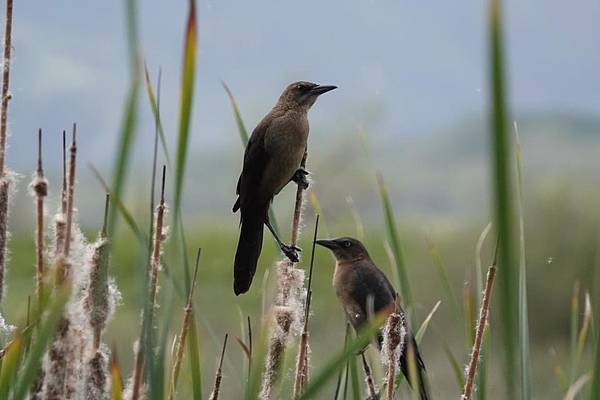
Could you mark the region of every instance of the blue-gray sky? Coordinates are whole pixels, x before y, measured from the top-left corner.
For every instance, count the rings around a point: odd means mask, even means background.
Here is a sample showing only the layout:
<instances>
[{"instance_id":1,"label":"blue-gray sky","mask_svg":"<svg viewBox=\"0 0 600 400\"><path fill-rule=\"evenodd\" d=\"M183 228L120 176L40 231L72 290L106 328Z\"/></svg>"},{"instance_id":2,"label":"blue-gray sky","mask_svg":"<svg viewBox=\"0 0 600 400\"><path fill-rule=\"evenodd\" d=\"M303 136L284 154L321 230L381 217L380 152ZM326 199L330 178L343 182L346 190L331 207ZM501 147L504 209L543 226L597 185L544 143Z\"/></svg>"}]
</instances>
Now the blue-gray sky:
<instances>
[{"instance_id":1,"label":"blue-gray sky","mask_svg":"<svg viewBox=\"0 0 600 400\"><path fill-rule=\"evenodd\" d=\"M386 135L412 135L434 131L483 111L487 97L485 92L486 12L483 1L437 2L356 0L330 1L198 1L199 41L197 96L194 111L192 143L208 148L236 142L229 107L219 81L226 80L236 94L250 126L273 104L285 82L300 79L336 84L341 87L313 117L318 121L329 118L329 123L343 122L345 127L362 127ZM14 13L14 56L12 82L10 163L30 165L32 136L39 126L51 133L78 121L83 142L84 157L96 163L106 162L116 140L128 75L124 35L124 8L121 0L104 2L57 1L50 3L16 2ZM506 2L510 87L513 108L521 110L575 111L600 115L600 29L600 2L593 0L532 0ZM168 132L175 128L182 41L187 3L146 0L138 2L141 43L146 61L154 75L160 65L163 70L163 112ZM145 98L142 102L142 128L151 129Z\"/></svg>"}]
</instances>

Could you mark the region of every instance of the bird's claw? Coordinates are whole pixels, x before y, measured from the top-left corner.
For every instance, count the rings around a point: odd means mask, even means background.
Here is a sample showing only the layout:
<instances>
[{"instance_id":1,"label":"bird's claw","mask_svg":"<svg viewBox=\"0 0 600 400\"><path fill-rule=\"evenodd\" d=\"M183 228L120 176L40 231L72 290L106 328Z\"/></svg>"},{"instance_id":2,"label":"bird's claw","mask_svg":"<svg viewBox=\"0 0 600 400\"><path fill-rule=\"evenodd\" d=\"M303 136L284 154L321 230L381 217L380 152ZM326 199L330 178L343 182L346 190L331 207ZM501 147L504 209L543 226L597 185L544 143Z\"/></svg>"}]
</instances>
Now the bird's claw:
<instances>
[{"instance_id":1,"label":"bird's claw","mask_svg":"<svg viewBox=\"0 0 600 400\"><path fill-rule=\"evenodd\" d=\"M309 182L306 176L310 173L305 169L301 167L293 174L292 181L293 181L300 187L305 190L309 187Z\"/></svg>"},{"instance_id":2,"label":"bird's claw","mask_svg":"<svg viewBox=\"0 0 600 400\"><path fill-rule=\"evenodd\" d=\"M299 262L299 258L298 254L301 250L299 247L295 246L290 246L283 244L279 247L284 254L284 255L294 263Z\"/></svg>"}]
</instances>

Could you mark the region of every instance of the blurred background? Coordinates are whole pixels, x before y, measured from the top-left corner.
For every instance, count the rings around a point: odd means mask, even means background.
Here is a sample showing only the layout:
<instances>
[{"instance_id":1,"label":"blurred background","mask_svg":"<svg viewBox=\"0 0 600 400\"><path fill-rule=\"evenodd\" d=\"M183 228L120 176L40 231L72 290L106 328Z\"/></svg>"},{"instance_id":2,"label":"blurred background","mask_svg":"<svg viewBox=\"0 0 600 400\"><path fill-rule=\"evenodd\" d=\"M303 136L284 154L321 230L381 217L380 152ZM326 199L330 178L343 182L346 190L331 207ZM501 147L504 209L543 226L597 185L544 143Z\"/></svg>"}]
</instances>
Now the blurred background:
<instances>
[{"instance_id":1,"label":"blurred background","mask_svg":"<svg viewBox=\"0 0 600 400\"><path fill-rule=\"evenodd\" d=\"M444 350L445 343L461 363L467 362L466 328L455 320L427 244L436 244L459 300L473 288L476 240L491 218L487 76L484 2L470 0L444 4L402 1L306 1L300 2L268 2L199 1L198 6L199 50L190 154L183 204L189 249L204 248L197 293L205 377L213 376L213 360L224 332L240 335L240 324L248 313L257 325L264 302L268 302L271 284L261 291L261 278L277 259L274 246L267 240L251 294L236 299L231 290L232 263L239 217L230 213L243 152L229 101L220 81L226 82L236 97L244 120L250 131L270 108L288 82L301 79L340 86L338 90L322 97L312 111L308 168L312 173L312 189L322 208L321 236L358 235L351 203L360 216L369 249L380 266L391 276L391 267L384 249L384 224L374 173L380 169L389 188L414 295L416 320L421 321L439 299L442 303L421 346L436 398L452 398L460 393ZM581 282L581 294L590 289L591 274L597 262L600 153L600 3L592 0L505 2L510 114L518 129L523 157L525 220L534 398L558 398L564 390L556 367L567 368L571 293L576 281ZM21 175L11 206L10 222L12 259L7 277L8 293L5 305L7 320L18 320L26 294L31 292L34 267L32 201L28 195L27 182L35 167L35 136L40 126L44 131L44 155L54 208L60 180L60 132L77 121L80 163L76 208L91 241L100 224L104 192L87 167L91 164L110 177L129 77L123 4L114 1L86 4L58 1L47 7L16 3L14 14L14 49L8 166ZM187 4L144 0L138 6L142 55L154 82L161 69L161 111L170 149L174 152L182 46ZM140 281L136 271L143 267L143 248L135 248L130 232L123 226L111 268L124 298L110 327L107 341L114 341L126 371L131 364L131 344L138 333ZM313 365L318 369L340 347L344 333L343 316L330 286L334 261L325 251L317 250L311 339ZM154 129L149 104L141 93L135 154L127 185L127 204L141 223L147 223L150 170ZM503 343L494 334L495 309L492 305L490 397L499 398ZM223 379L237 380L225 388L226 398L235 398L241 389L242 352L232 342ZM288 236L294 189L290 186L276 200L274 208L284 235ZM306 204L304 240L312 235L314 210ZM491 238L484 248L483 266L491 260ZM311 244L303 240L305 261Z\"/></svg>"}]
</instances>

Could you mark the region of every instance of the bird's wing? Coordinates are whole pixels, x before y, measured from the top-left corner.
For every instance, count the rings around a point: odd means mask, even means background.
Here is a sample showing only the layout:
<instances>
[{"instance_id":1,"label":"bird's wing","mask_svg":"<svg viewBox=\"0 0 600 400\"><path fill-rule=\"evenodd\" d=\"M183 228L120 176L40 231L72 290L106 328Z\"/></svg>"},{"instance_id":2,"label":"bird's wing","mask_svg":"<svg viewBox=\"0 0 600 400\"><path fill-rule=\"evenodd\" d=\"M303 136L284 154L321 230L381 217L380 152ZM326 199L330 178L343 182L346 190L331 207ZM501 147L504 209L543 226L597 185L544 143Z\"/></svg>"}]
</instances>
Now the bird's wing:
<instances>
[{"instance_id":1,"label":"bird's wing","mask_svg":"<svg viewBox=\"0 0 600 400\"><path fill-rule=\"evenodd\" d=\"M236 193L239 196L234 205L233 210L235 212L241 207L246 206L250 200L256 198L255 193L259 186L263 172L268 161L269 157L264 145L264 140L269 124L268 120L265 117L257 126L254 130L249 140L245 150L244 157L243 168L237 184Z\"/></svg>"}]
</instances>

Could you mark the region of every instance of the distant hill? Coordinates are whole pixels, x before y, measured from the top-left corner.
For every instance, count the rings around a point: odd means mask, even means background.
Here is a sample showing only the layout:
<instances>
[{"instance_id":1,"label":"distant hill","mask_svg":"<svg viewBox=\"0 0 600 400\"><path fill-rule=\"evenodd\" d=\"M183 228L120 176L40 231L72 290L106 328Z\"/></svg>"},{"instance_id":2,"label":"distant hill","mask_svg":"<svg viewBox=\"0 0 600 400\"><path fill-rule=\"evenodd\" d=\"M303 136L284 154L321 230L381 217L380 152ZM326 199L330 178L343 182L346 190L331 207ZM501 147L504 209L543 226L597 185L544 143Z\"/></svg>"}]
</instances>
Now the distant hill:
<instances>
[{"instance_id":1,"label":"distant hill","mask_svg":"<svg viewBox=\"0 0 600 400\"><path fill-rule=\"evenodd\" d=\"M316 128L311 140L309 168L313 173L313 187L328 220L333 224L346 222L352 217L345 199L350 195L366 222L380 223L381 215L374 170L381 170L388 186L398 219L414 218L421 222L479 218L487 218L490 188L489 182L488 131L485 120L472 118L441 132L407 137L379 137L370 131L367 135L366 147L355 131L323 133ZM518 118L524 168L525 194L527 198L539 198L548 188L565 186L582 196L598 195L600 185L600 120L582 115L527 114ZM184 202L186 214L235 228L238 217L231 214L236 182L241 166L242 148L240 144L229 152L225 150L207 152L197 148L191 151ZM83 161L79 171L78 205L85 222L98 224L102 202L102 191ZM145 214L148 192L149 169L138 166L129 179L128 203L135 212ZM13 222L19 227L32 223L30 212L32 203L25 196L26 179L22 179L13 203ZM289 217L293 193L291 185L278 198L276 210L283 220ZM57 183L54 176L50 183Z\"/></svg>"}]
</instances>

